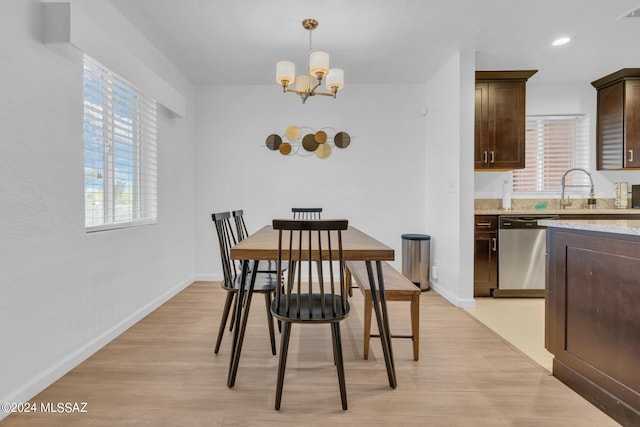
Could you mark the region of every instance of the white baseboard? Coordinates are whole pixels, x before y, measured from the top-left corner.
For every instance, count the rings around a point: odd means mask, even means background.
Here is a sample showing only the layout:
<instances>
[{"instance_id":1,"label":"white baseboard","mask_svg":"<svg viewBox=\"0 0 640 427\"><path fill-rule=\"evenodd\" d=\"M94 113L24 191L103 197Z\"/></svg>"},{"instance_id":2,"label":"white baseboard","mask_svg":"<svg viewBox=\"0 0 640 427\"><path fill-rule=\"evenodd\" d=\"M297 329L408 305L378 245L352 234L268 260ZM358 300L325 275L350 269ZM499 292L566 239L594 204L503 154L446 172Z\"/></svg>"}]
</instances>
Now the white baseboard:
<instances>
[{"instance_id":1,"label":"white baseboard","mask_svg":"<svg viewBox=\"0 0 640 427\"><path fill-rule=\"evenodd\" d=\"M0 398L0 402L28 402L35 396L49 386L121 334L195 281L195 276L191 276L186 280L179 283L126 318L112 328L81 347L32 379L18 389L11 392L6 396ZM0 421L10 414L0 409Z\"/></svg>"},{"instance_id":2,"label":"white baseboard","mask_svg":"<svg viewBox=\"0 0 640 427\"><path fill-rule=\"evenodd\" d=\"M218 273L212 274L214 273L211 273L207 274L199 274L195 275L194 280L197 281L219 281L223 280L223 278L222 274Z\"/></svg>"},{"instance_id":3,"label":"white baseboard","mask_svg":"<svg viewBox=\"0 0 640 427\"><path fill-rule=\"evenodd\" d=\"M431 282L430 286L439 294L453 304L458 307L465 308L475 308L476 304L475 299L462 299L451 293L447 289L432 282Z\"/></svg>"}]
</instances>

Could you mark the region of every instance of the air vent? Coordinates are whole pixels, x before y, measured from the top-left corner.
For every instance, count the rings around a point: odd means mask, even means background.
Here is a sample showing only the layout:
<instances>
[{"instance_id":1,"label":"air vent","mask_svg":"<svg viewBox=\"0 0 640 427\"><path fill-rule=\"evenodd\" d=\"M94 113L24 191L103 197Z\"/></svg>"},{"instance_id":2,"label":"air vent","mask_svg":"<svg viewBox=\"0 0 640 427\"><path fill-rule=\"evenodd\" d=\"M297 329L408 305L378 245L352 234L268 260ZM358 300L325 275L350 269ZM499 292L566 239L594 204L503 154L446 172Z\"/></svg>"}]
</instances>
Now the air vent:
<instances>
[{"instance_id":1,"label":"air vent","mask_svg":"<svg viewBox=\"0 0 640 427\"><path fill-rule=\"evenodd\" d=\"M620 18L640 18L640 5L632 10L621 16Z\"/></svg>"}]
</instances>

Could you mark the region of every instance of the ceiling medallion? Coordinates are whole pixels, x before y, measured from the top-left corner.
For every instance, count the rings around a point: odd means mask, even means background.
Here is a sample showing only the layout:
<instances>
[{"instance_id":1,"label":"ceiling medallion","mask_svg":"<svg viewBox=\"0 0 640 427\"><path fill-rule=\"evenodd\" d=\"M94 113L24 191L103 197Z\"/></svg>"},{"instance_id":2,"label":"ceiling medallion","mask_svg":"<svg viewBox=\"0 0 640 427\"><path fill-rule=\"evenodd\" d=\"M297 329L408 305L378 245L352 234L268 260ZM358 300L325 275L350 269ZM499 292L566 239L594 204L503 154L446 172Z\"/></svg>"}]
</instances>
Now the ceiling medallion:
<instances>
[{"instance_id":1,"label":"ceiling medallion","mask_svg":"<svg viewBox=\"0 0 640 427\"><path fill-rule=\"evenodd\" d=\"M303 28L309 31L309 55L307 73L295 76L295 64L290 61L278 61L276 68L276 81L283 86L283 92L292 92L300 95L303 105L309 97L317 95L336 97L338 90L342 89L344 85L344 73L342 69L336 68L329 69L329 53L322 51L312 51L312 32L318 25L318 21L314 19L305 19L302 23ZM326 75L326 80L325 87L331 92L323 92L318 90ZM295 88L290 88L295 82Z\"/></svg>"},{"instance_id":2,"label":"ceiling medallion","mask_svg":"<svg viewBox=\"0 0 640 427\"><path fill-rule=\"evenodd\" d=\"M283 155L287 155L294 154L302 156L306 156L314 154L320 158L326 158L330 156L332 152L332 147L336 147L342 149L348 147L351 141L351 136L345 132L336 132L331 128L323 128L317 131L307 127L289 126L283 135L272 134L267 137L265 143L268 148L273 151L278 151ZM327 133L327 129L333 131L334 136L330 137ZM302 129L311 131L303 135Z\"/></svg>"}]
</instances>

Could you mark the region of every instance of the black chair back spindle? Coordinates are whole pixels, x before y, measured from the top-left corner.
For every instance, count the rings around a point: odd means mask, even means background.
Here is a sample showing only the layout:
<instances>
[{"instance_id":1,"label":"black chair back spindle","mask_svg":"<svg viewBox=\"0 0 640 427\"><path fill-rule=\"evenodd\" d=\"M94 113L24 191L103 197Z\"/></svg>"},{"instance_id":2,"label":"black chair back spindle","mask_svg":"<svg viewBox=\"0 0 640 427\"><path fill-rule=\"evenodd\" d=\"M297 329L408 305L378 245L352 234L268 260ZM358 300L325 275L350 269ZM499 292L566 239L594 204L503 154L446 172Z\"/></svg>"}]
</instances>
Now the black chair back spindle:
<instances>
[{"instance_id":1,"label":"black chair back spindle","mask_svg":"<svg viewBox=\"0 0 640 427\"><path fill-rule=\"evenodd\" d=\"M232 214L235 222L236 230L237 241L239 242L245 239L249 235L243 216L243 210L236 210L232 212Z\"/></svg>"},{"instance_id":2,"label":"black chair back spindle","mask_svg":"<svg viewBox=\"0 0 640 427\"><path fill-rule=\"evenodd\" d=\"M292 208L293 218L303 220L317 220L321 219L321 212L324 210L321 208Z\"/></svg>"}]
</instances>

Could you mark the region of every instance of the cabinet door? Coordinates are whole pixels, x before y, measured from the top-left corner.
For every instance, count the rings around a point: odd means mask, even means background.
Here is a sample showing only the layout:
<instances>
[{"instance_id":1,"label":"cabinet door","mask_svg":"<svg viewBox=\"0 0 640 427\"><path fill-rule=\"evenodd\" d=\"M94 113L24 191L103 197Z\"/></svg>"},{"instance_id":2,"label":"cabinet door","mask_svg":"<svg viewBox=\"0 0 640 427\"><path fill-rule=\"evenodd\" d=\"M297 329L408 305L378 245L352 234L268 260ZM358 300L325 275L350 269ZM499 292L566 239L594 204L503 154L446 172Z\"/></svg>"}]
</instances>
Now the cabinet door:
<instances>
[{"instance_id":1,"label":"cabinet door","mask_svg":"<svg viewBox=\"0 0 640 427\"><path fill-rule=\"evenodd\" d=\"M476 83L475 90L475 138L474 163L475 169L484 169L489 167L488 128L488 97L489 83Z\"/></svg>"},{"instance_id":2,"label":"cabinet door","mask_svg":"<svg viewBox=\"0 0 640 427\"><path fill-rule=\"evenodd\" d=\"M474 245L475 249L474 262L474 296L491 296L491 289L497 288L497 232L476 232Z\"/></svg>"},{"instance_id":3,"label":"cabinet door","mask_svg":"<svg viewBox=\"0 0 640 427\"><path fill-rule=\"evenodd\" d=\"M640 168L640 80L629 80L625 82L625 137L624 164L624 168Z\"/></svg>"},{"instance_id":4,"label":"cabinet door","mask_svg":"<svg viewBox=\"0 0 640 427\"><path fill-rule=\"evenodd\" d=\"M624 117L624 82L620 82L598 90L597 109L597 169L620 169L624 167L623 163L624 139L623 129Z\"/></svg>"},{"instance_id":5,"label":"cabinet door","mask_svg":"<svg viewBox=\"0 0 640 427\"><path fill-rule=\"evenodd\" d=\"M489 151L489 163L491 168L503 170L525 168L525 82L506 82L489 82L489 91L488 110L489 114L488 127Z\"/></svg>"}]
</instances>

